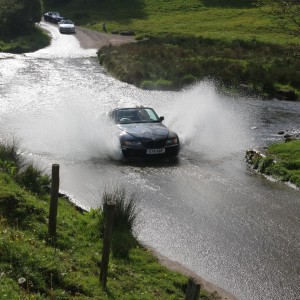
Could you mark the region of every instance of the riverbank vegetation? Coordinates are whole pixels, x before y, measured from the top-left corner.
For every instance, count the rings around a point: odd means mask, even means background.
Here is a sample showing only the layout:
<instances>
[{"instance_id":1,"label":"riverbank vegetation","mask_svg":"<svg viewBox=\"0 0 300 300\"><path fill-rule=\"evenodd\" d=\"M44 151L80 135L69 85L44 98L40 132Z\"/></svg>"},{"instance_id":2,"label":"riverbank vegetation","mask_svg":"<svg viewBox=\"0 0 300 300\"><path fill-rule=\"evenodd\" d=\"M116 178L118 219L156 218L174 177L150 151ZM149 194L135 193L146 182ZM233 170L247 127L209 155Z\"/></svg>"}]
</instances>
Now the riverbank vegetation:
<instances>
[{"instance_id":1,"label":"riverbank vegetation","mask_svg":"<svg viewBox=\"0 0 300 300\"><path fill-rule=\"evenodd\" d=\"M50 44L50 37L38 27L35 24L41 21L41 19L43 8L41 0L22 1L18 0L0 0L0 52L18 53L31 52L39 49L45 47Z\"/></svg>"},{"instance_id":2,"label":"riverbank vegetation","mask_svg":"<svg viewBox=\"0 0 300 300\"><path fill-rule=\"evenodd\" d=\"M261 155L259 152L253 151L248 151L246 155L246 159L253 167L256 170L260 173L265 174L272 177L277 180L285 182L289 182L300 188L300 139L282 143L277 143L273 144L268 147L265 155Z\"/></svg>"},{"instance_id":3,"label":"riverbank vegetation","mask_svg":"<svg viewBox=\"0 0 300 300\"><path fill-rule=\"evenodd\" d=\"M48 235L49 197L48 191L49 183L49 177L35 167L23 161L15 145L1 145L0 150L0 251L1 255L0 264L1 273L0 288L1 299L108 299L184 299L185 291L187 284L187 277L171 271L160 265L157 259L135 239L132 230L136 215L133 200L121 190L103 195L105 201L120 199L117 211L118 220L112 242L112 250L108 272L107 289L103 290L99 282L99 272L101 263L103 223L105 216L101 205L96 209L87 212L75 206L65 197L60 197L58 203L57 232L56 246L52 247L49 242ZM217 295L211 295L203 290L200 299L217 299ZM101 194L98 201L101 203Z\"/></svg>"},{"instance_id":4,"label":"riverbank vegetation","mask_svg":"<svg viewBox=\"0 0 300 300\"><path fill-rule=\"evenodd\" d=\"M31 32L22 33L22 35L9 35L1 36L0 41L0 52L15 53L17 54L33 52L45 47L49 45L51 41L49 35L39 28L33 28Z\"/></svg>"},{"instance_id":5,"label":"riverbank vegetation","mask_svg":"<svg viewBox=\"0 0 300 300\"><path fill-rule=\"evenodd\" d=\"M107 47L99 51L99 61L111 73L119 79L145 89L176 90L182 89L186 85L194 83L205 78L211 79L221 86L231 89L258 95L267 98L277 98L287 100L295 100L299 98L300 92L299 76L300 56L300 41L299 28L293 20L285 15L279 15L272 1L252 1L248 0L240 1L216 0L212 1L200 0L175 1L149 0L142 1L132 0L125 3L121 1L100 1L88 0L83 8L78 0L73 0L60 7L63 12L75 20L77 24L92 29L101 31L104 22L109 32L122 33L126 34L134 32L140 42L130 45L123 45L119 47ZM47 5L55 2L48 0Z\"/></svg>"},{"instance_id":6,"label":"riverbank vegetation","mask_svg":"<svg viewBox=\"0 0 300 300\"><path fill-rule=\"evenodd\" d=\"M176 90L200 80L208 78L227 88L236 88L247 93L283 99L288 96L290 100L297 100L297 93L283 91L292 89L300 91L300 78L298 74L300 67L300 46L292 45L288 46L269 44L260 42L255 39L248 41L239 40L227 41L215 40L199 37L193 37L168 35L163 37L152 37L142 42L115 47L107 46L99 50L98 55L100 63L111 73L121 80L146 89Z\"/></svg>"}]
</instances>

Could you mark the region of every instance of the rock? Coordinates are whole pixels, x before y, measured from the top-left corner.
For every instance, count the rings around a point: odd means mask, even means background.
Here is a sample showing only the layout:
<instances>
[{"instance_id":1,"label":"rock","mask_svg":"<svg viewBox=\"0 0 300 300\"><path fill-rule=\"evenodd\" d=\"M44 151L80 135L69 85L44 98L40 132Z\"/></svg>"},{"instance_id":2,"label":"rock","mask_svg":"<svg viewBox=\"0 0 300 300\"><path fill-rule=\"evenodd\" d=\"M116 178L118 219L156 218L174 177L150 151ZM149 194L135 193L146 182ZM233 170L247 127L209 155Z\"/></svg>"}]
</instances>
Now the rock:
<instances>
[{"instance_id":1,"label":"rock","mask_svg":"<svg viewBox=\"0 0 300 300\"><path fill-rule=\"evenodd\" d=\"M121 35L126 36L134 36L135 34L135 32L133 31L124 31L120 33Z\"/></svg>"},{"instance_id":2,"label":"rock","mask_svg":"<svg viewBox=\"0 0 300 300\"><path fill-rule=\"evenodd\" d=\"M278 135L282 135L285 134L285 131L283 130L277 132Z\"/></svg>"},{"instance_id":3,"label":"rock","mask_svg":"<svg viewBox=\"0 0 300 300\"><path fill-rule=\"evenodd\" d=\"M295 91L293 90L277 90L275 94L275 98L277 98L279 100L287 100L294 101L298 99L298 97Z\"/></svg>"},{"instance_id":4,"label":"rock","mask_svg":"<svg viewBox=\"0 0 300 300\"><path fill-rule=\"evenodd\" d=\"M291 136L286 138L285 139L285 143L292 141L297 140L297 137L293 136Z\"/></svg>"}]
</instances>

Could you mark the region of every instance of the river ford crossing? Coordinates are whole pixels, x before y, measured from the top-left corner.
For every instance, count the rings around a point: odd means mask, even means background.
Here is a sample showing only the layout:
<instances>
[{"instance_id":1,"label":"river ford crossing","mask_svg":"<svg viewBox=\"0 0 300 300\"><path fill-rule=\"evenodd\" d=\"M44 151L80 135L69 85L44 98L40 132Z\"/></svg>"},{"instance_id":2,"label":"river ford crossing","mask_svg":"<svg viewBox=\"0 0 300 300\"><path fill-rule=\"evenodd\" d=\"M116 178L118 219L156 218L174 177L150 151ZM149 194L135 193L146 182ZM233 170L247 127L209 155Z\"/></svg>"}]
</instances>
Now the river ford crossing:
<instances>
[{"instance_id":1,"label":"river ford crossing","mask_svg":"<svg viewBox=\"0 0 300 300\"><path fill-rule=\"evenodd\" d=\"M75 203L87 209L101 206L102 191L119 186L125 187L128 194L135 192L139 214L135 231L139 240L165 256L183 265L209 281L225 289L240 299L300 300L300 191L284 184L271 181L262 176L252 173L244 161L245 151L250 148L258 148L283 139L277 131L300 132L300 103L272 101L243 97L231 97L218 92L211 82L202 82L181 92L144 91L114 79L97 63L96 49L83 50L74 35L60 35L55 25L41 23L53 36L52 45L34 53L18 55L0 53L0 140L5 141L13 139L18 140L23 156L50 173L52 163L60 163L61 191L67 193ZM122 161L115 129L105 122L105 113L113 108L137 105L151 106L166 119L164 123L179 134L183 146L178 162L130 163Z\"/></svg>"}]
</instances>

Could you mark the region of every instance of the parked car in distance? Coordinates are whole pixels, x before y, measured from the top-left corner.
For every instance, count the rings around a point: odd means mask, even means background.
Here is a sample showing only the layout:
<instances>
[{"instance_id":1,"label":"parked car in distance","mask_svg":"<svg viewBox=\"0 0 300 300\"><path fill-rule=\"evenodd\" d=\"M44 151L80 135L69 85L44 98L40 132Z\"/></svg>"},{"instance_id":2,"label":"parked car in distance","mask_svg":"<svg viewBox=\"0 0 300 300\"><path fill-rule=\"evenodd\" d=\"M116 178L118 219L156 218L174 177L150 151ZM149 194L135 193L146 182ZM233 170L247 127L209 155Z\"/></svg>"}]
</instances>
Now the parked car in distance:
<instances>
[{"instance_id":1,"label":"parked car in distance","mask_svg":"<svg viewBox=\"0 0 300 300\"><path fill-rule=\"evenodd\" d=\"M63 17L57 12L48 12L43 15L44 16L44 20L52 23L57 23L64 19L64 17Z\"/></svg>"},{"instance_id":2,"label":"parked car in distance","mask_svg":"<svg viewBox=\"0 0 300 300\"><path fill-rule=\"evenodd\" d=\"M58 28L61 34L62 33L75 33L75 26L74 22L73 22L69 20L61 20L58 24Z\"/></svg>"},{"instance_id":3,"label":"parked car in distance","mask_svg":"<svg viewBox=\"0 0 300 300\"><path fill-rule=\"evenodd\" d=\"M149 107L138 107L134 108L123 108L115 109L108 114L109 118L115 123L120 130L119 134L120 146L124 157L127 158L174 158L178 155L180 148L179 138L177 134L166 127L162 122L165 117L159 117L153 109Z\"/></svg>"}]
</instances>

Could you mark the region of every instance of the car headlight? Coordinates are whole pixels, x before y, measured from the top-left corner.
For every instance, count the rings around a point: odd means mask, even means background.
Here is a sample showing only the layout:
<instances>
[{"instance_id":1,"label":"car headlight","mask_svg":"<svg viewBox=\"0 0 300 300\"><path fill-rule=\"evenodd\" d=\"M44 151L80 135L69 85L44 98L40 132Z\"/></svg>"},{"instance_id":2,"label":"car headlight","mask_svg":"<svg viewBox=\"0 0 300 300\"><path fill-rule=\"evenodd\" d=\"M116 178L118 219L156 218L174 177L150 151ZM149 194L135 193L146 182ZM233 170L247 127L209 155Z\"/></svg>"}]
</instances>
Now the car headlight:
<instances>
[{"instance_id":1,"label":"car headlight","mask_svg":"<svg viewBox=\"0 0 300 300\"><path fill-rule=\"evenodd\" d=\"M142 145L140 141L132 141L124 140L126 141L122 141L122 145L132 147L141 147Z\"/></svg>"},{"instance_id":2,"label":"car headlight","mask_svg":"<svg viewBox=\"0 0 300 300\"><path fill-rule=\"evenodd\" d=\"M178 138L171 138L173 139L168 139L165 143L165 145L173 145L178 144Z\"/></svg>"}]
</instances>

